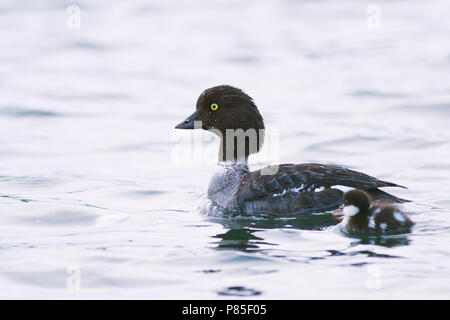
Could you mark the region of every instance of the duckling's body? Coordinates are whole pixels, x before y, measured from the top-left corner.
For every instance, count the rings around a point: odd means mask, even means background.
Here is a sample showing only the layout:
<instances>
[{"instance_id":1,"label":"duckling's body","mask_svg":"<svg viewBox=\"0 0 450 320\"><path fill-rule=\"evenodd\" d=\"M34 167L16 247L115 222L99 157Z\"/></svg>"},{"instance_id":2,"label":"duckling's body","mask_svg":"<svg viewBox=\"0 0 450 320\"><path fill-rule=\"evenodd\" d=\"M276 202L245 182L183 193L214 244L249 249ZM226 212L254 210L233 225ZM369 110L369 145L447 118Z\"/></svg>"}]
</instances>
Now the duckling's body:
<instances>
[{"instance_id":1,"label":"duckling's body","mask_svg":"<svg viewBox=\"0 0 450 320\"><path fill-rule=\"evenodd\" d=\"M374 235L379 234L394 234L410 232L412 227L414 224L406 214L397 207L391 204L370 204L370 198L368 194L361 190L354 190L346 193L344 197L344 210L343 208L344 217L342 224L347 231L353 233Z\"/></svg>"},{"instance_id":2,"label":"duckling's body","mask_svg":"<svg viewBox=\"0 0 450 320\"><path fill-rule=\"evenodd\" d=\"M250 214L273 214L286 215L321 212L338 208L343 202L343 192L354 188L366 190L375 199L391 202L402 202L406 201L378 189L382 187L401 187L400 185L380 180L362 173L336 166L324 165L311 163L299 164L285 164L269 167L250 172L247 160L250 154L258 152L262 145L264 138L264 122L252 98L239 89L231 86L218 86L204 90L198 99L196 111L184 121L175 127L179 129L189 129L200 128L211 131L220 137L219 162L219 170L211 179L208 189L208 199L225 213ZM255 132L254 136L230 136L230 131L234 134L240 131L251 134ZM238 140L243 137L241 145Z\"/></svg>"}]
</instances>

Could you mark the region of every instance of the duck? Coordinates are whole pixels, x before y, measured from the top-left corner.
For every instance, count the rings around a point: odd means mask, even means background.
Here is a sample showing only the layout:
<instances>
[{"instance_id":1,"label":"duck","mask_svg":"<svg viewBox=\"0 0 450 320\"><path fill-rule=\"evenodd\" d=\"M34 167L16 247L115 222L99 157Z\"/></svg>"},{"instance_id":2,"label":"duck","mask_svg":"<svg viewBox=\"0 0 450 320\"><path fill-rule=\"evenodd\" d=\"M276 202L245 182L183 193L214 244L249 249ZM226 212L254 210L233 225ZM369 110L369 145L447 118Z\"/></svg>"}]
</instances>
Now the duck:
<instances>
[{"instance_id":1,"label":"duck","mask_svg":"<svg viewBox=\"0 0 450 320\"><path fill-rule=\"evenodd\" d=\"M365 234L372 235L405 233L410 232L414 222L402 211L396 206L392 204L380 202L372 203L369 194L362 190L352 190L345 193L344 198L344 203L343 212L344 218L341 223L345 230L351 233Z\"/></svg>"},{"instance_id":2,"label":"duck","mask_svg":"<svg viewBox=\"0 0 450 320\"><path fill-rule=\"evenodd\" d=\"M271 165L254 171L249 170L248 157L260 151L264 141L265 126L264 121L253 99L241 89L228 85L219 85L204 90L197 99L195 112L177 125L174 129L201 129L206 130L218 136L220 141L218 160L218 170L211 179L206 194L209 203L216 209L225 214L244 215L284 215L288 216L300 214L319 213L336 209L342 206L344 192L355 189L365 190L372 198L388 202L399 203L409 201L397 197L379 189L383 187L406 187L390 182L384 181L357 171L338 166L313 163Z\"/></svg>"}]
</instances>

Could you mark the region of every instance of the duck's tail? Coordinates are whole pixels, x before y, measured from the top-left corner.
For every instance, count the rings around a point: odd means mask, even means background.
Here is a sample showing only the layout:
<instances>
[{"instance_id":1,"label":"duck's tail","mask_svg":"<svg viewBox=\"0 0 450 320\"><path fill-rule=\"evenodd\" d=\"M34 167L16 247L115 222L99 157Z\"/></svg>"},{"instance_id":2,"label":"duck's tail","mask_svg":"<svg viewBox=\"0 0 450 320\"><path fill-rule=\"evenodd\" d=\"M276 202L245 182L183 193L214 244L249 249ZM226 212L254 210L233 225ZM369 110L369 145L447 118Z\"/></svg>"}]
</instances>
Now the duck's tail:
<instances>
[{"instance_id":1,"label":"duck's tail","mask_svg":"<svg viewBox=\"0 0 450 320\"><path fill-rule=\"evenodd\" d=\"M366 191L370 196L371 197L372 201L376 201L392 203L399 203L412 202L409 200L400 198L383 191L379 189L374 189L370 190L366 190Z\"/></svg>"}]
</instances>

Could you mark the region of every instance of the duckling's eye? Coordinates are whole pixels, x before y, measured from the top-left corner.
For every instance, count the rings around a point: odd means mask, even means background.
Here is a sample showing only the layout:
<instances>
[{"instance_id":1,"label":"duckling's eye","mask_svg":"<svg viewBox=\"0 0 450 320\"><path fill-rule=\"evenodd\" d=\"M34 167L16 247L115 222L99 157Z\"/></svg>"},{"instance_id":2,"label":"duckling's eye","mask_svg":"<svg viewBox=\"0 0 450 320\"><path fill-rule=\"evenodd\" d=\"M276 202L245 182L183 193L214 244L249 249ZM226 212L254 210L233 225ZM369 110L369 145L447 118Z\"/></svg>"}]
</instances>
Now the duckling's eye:
<instances>
[{"instance_id":1,"label":"duckling's eye","mask_svg":"<svg viewBox=\"0 0 450 320\"><path fill-rule=\"evenodd\" d=\"M211 104L210 108L212 109L210 110L216 111L218 109L218 105L216 103L212 103L214 104Z\"/></svg>"}]
</instances>

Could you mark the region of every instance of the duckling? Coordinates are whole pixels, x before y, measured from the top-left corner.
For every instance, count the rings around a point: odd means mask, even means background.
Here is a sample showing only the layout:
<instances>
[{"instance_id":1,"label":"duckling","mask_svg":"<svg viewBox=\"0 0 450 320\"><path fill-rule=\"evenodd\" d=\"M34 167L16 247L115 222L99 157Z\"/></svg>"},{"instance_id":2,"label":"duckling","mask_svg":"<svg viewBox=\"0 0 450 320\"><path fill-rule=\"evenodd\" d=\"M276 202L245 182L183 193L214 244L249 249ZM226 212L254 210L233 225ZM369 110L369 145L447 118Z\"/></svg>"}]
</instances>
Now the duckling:
<instances>
[{"instance_id":1,"label":"duckling","mask_svg":"<svg viewBox=\"0 0 450 320\"><path fill-rule=\"evenodd\" d=\"M391 204L377 202L372 203L369 194L362 190L352 190L344 194L344 206L343 210L344 218L342 224L348 232L373 235L380 234L393 234L410 232L414 223L410 220L408 216L397 207Z\"/></svg>"}]
</instances>

